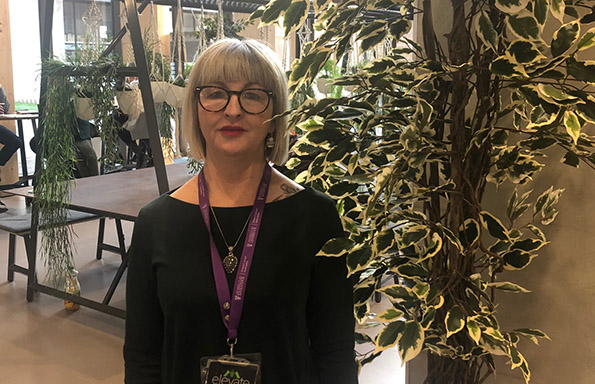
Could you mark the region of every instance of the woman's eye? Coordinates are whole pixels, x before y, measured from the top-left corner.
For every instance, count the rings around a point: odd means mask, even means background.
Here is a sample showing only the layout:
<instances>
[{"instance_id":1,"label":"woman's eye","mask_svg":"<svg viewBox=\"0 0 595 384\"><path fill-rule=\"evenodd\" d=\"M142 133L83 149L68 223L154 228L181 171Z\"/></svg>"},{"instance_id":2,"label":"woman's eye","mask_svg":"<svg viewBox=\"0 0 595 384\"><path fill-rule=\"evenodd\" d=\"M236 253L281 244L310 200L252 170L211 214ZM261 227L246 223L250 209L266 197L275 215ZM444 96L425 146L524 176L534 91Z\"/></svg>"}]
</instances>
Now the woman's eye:
<instances>
[{"instance_id":1,"label":"woman's eye","mask_svg":"<svg viewBox=\"0 0 595 384\"><path fill-rule=\"evenodd\" d=\"M260 91L244 91L243 94L242 93L244 99L256 101L262 100L264 97L264 93Z\"/></svg>"},{"instance_id":2,"label":"woman's eye","mask_svg":"<svg viewBox=\"0 0 595 384\"><path fill-rule=\"evenodd\" d=\"M225 92L221 91L211 91L213 92L208 92L206 96L210 99L223 99L227 98L227 94Z\"/></svg>"}]
</instances>

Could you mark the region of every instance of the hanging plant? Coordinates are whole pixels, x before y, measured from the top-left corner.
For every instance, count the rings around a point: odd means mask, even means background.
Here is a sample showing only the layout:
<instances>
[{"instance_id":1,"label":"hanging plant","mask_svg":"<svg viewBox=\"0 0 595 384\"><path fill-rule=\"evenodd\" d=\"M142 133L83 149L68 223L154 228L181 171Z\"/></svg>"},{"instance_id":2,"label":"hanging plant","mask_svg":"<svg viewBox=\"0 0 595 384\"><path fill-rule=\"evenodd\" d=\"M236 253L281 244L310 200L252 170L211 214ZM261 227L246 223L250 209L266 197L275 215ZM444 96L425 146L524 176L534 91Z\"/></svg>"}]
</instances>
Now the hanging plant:
<instances>
[{"instance_id":1,"label":"hanging plant","mask_svg":"<svg viewBox=\"0 0 595 384\"><path fill-rule=\"evenodd\" d=\"M48 82L47 90L43 97L45 106L40 117L41 135L37 138L38 156L41 158L38 181L35 187L35 201L39 206L40 217L39 221L43 228L43 235L41 243L41 254L48 271L47 280L57 287L62 286L69 266L74 267L72 248L72 229L67 224L67 208L70 202L76 150L73 130L78 129L75 108L75 99L78 108L83 106L85 99L91 99L91 108L87 108L82 117L87 120L93 119L100 132L104 149L104 155L101 159L104 165L114 165L117 159L118 144L117 125L114 120L113 111L117 72L120 65L119 57L115 55L100 57L100 46L99 25L103 16L93 0L90 7L83 15L83 22L87 27L83 46L76 49L73 55L68 57L66 63L52 58L42 61L42 77Z\"/></svg>"},{"instance_id":2,"label":"hanging plant","mask_svg":"<svg viewBox=\"0 0 595 384\"><path fill-rule=\"evenodd\" d=\"M49 76L47 91L45 95L45 106L41 119L42 133L37 142L37 151L42 160L38 183L35 188L35 197L40 209L40 224L44 226L40 250L41 257L47 270L47 281L57 287L64 286L65 272L69 265L73 265L73 255L71 246L73 233L71 227L66 225L67 209L71 196L73 174L75 167L75 148L72 127L77 124L73 101L73 96L76 90L73 82L66 81L60 76Z\"/></svg>"},{"instance_id":3,"label":"hanging plant","mask_svg":"<svg viewBox=\"0 0 595 384\"><path fill-rule=\"evenodd\" d=\"M161 52L160 45L158 38L151 33L151 26L145 33L146 38L144 42L145 52L148 61L153 99L156 105L157 123L160 136L162 139L163 150L167 153L173 152L172 128L171 119L175 118L176 113L176 109L166 101L172 96L168 96L172 91L170 87L175 85L170 83L171 77L171 68L170 59ZM175 86L183 91L185 89Z\"/></svg>"},{"instance_id":4,"label":"hanging plant","mask_svg":"<svg viewBox=\"0 0 595 384\"><path fill-rule=\"evenodd\" d=\"M118 56L110 56L93 62L89 74L86 78L88 86L92 89L92 102L95 119L95 124L99 129L101 139L104 150L103 155L100 159L104 166L113 167L120 160L118 131L119 126L115 119L114 108L114 103L116 92L116 87L119 81L117 71L121 64Z\"/></svg>"},{"instance_id":5,"label":"hanging plant","mask_svg":"<svg viewBox=\"0 0 595 384\"><path fill-rule=\"evenodd\" d=\"M223 13L223 28L224 36L228 38L244 39L240 32L244 31L249 26L254 24L254 20L233 20L227 13ZM204 34L208 46L215 41L216 41L219 21L219 16L212 16L203 18L204 28ZM200 31L196 31L197 36L200 36Z\"/></svg>"},{"instance_id":6,"label":"hanging plant","mask_svg":"<svg viewBox=\"0 0 595 384\"><path fill-rule=\"evenodd\" d=\"M117 70L120 65L118 56L111 56L94 62L89 66L83 66L76 62L80 56L76 55L66 63L51 58L42 63L42 75L48 79L48 88L44 97L46 106L41 117L42 132L38 145L42 161L38 183L35 188L35 195L40 207L40 222L44 226L41 244L41 254L48 271L48 281L58 287L63 284L68 265L74 266L72 255L72 229L67 224L67 207L70 201L76 148L74 144L73 130L77 125L75 106L75 98L82 93L91 98L94 122L99 129L105 151L101 160L107 165L114 165L117 159L118 143L117 128L112 114Z\"/></svg>"},{"instance_id":7,"label":"hanging plant","mask_svg":"<svg viewBox=\"0 0 595 384\"><path fill-rule=\"evenodd\" d=\"M113 166L119 159L119 143L117 134L118 126L113 115L116 88L119 81L118 70L122 65L118 55L110 55L85 65L77 61L81 54L68 57L67 63L54 59L47 60L42 68L47 76L60 77L65 81L74 83L72 99L81 96L90 99L92 107L92 114L84 116L86 120L93 120L100 132L104 153L100 160L108 166Z\"/></svg>"}]
</instances>

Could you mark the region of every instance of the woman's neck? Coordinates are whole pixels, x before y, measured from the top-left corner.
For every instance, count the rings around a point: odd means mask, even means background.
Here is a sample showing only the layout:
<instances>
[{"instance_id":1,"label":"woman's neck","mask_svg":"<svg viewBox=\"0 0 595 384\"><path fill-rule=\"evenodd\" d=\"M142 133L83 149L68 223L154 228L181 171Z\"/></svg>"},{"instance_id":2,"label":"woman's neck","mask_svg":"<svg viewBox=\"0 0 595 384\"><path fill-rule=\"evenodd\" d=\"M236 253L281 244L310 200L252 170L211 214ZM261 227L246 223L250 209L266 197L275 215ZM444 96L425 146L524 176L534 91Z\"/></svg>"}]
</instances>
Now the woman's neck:
<instances>
[{"instance_id":1,"label":"woman's neck","mask_svg":"<svg viewBox=\"0 0 595 384\"><path fill-rule=\"evenodd\" d=\"M214 164L206 160L203 170L208 189L210 205L217 207L226 207L247 206L253 204L257 189L262 176L263 171L266 161L249 163L248 165L235 162L228 162L224 164Z\"/></svg>"}]
</instances>

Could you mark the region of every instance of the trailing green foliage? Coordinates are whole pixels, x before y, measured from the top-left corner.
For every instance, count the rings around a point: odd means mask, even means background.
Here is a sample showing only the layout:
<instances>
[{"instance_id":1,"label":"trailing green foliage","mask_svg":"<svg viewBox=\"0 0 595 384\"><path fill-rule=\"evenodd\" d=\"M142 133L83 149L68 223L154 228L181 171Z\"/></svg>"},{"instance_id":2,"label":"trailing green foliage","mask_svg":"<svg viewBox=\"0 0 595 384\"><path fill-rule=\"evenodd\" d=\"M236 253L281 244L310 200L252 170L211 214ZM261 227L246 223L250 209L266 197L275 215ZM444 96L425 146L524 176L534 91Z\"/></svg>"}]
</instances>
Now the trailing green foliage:
<instances>
[{"instance_id":1,"label":"trailing green foliage","mask_svg":"<svg viewBox=\"0 0 595 384\"><path fill-rule=\"evenodd\" d=\"M157 105L156 111L158 119L158 130L161 138L172 139L172 127L171 120L175 115L175 108L171 106L166 102L164 102Z\"/></svg>"},{"instance_id":2,"label":"trailing green foliage","mask_svg":"<svg viewBox=\"0 0 595 384\"><path fill-rule=\"evenodd\" d=\"M94 122L99 129L104 149L103 163L109 166L115 164L118 154L118 127L114 119L112 102L115 96L116 73L120 63L116 56L97 60L85 66L81 61L82 53L78 53L66 63L51 58L42 63L42 75L48 79L48 87L45 96L45 108L41 117L41 133L38 144L41 160L38 183L35 188L35 197L40 209L40 223L43 227L43 236L41 242L41 254L47 268L49 282L57 287L63 286L68 265L74 266L72 251L72 229L67 224L67 207L70 201L76 153L73 132L78 126L73 98L81 94L91 98L93 108Z\"/></svg>"},{"instance_id":3,"label":"trailing green foliage","mask_svg":"<svg viewBox=\"0 0 595 384\"><path fill-rule=\"evenodd\" d=\"M75 160L75 151L74 140L71 128L77 124L72 98L75 91L74 84L59 77L50 77L48 81L48 87L45 95L46 105L42 119L44 130L37 144L37 149L42 159L39 181L35 189L35 197L40 209L40 224L43 225L40 253L48 272L47 277L48 281L58 287L63 286L65 279L64 273L69 265L73 265L73 256L71 247L72 231L70 226L64 225L67 217L67 208L70 198Z\"/></svg>"},{"instance_id":4,"label":"trailing green foliage","mask_svg":"<svg viewBox=\"0 0 595 384\"><path fill-rule=\"evenodd\" d=\"M348 239L328 241L320 256L346 255L349 272L358 282L354 289L356 319L361 323L378 322L384 325L375 340L359 332L356 341L375 346L359 357L361 365L371 361L387 348L396 345L404 363L425 350L430 353L427 383L482 383L495 372L495 355L506 355L513 369L518 368L527 383L530 379L529 365L518 349L521 336L535 342L548 336L536 329L502 330L496 317L495 292L527 293L523 287L500 278L501 271L525 269L547 242L541 227L551 223L557 214L556 205L563 190L529 191L529 187L544 165L545 152L552 148L562 149L562 162L572 167L595 167L595 138L584 128L595 123L595 65L578 54L595 47L595 32L585 25L595 21L595 10L589 0L483 0L421 1L418 9L411 0L336 1L274 0L252 15L266 25L283 18L286 32L297 29L313 5L319 37L304 46L302 58L293 62L289 85L292 94L311 85L330 58L341 64L350 54L359 56L366 51L371 60L353 73L344 73L334 84L355 87L350 94L303 102L289 117L301 134L287 166L298 174L298 179L336 198ZM507 217L484 209L482 201L487 183L518 185L503 208ZM381 314L371 315L369 301L378 292L390 299L393 307ZM433 22L438 12L452 14L452 30L439 32ZM392 37L392 50L385 56L375 56L375 47ZM414 19L423 30L417 43L407 37ZM399 283L379 288L376 281L389 276ZM551 39L543 30L553 25L557 31ZM371 11L383 16L370 20Z\"/></svg>"},{"instance_id":5,"label":"trailing green foliage","mask_svg":"<svg viewBox=\"0 0 595 384\"><path fill-rule=\"evenodd\" d=\"M144 43L146 57L151 81L164 81L172 84L172 74L170 61L169 57L161 53L158 45L159 41L152 41L148 38ZM156 104L157 126L161 138L172 139L172 132L171 119L175 118L176 109L165 102ZM170 147L164 148L166 151L171 150L172 142L169 140L165 143ZM178 82L178 86L185 86L184 82ZM149 35L149 31L144 34Z\"/></svg>"},{"instance_id":6,"label":"trailing green foliage","mask_svg":"<svg viewBox=\"0 0 595 384\"><path fill-rule=\"evenodd\" d=\"M115 57L115 61L111 58L93 63L91 73L85 79L92 90L92 103L95 120L95 125L99 127L100 136L102 141L103 153L100 159L103 165L112 166L119 160L119 141L118 132L119 126L115 118L113 101L115 98L116 87L119 82L117 74L117 69L120 65L119 58ZM105 71L100 71L101 66L105 68Z\"/></svg>"},{"instance_id":7,"label":"trailing green foliage","mask_svg":"<svg viewBox=\"0 0 595 384\"><path fill-rule=\"evenodd\" d=\"M117 70L122 65L118 56L110 56L98 59L88 65L84 65L77 60L76 55L65 63L55 59L50 59L43 63L43 70L44 76L58 78L74 84L73 93L67 99L59 99L47 98L48 105L58 103L74 103L74 96L83 95L91 98L93 108L94 122L99 130L104 150L104 154L101 159L104 164L111 165L115 164L118 159L118 150L119 144L117 132L118 126L114 118L114 109L113 102L117 85L120 81L117 75Z\"/></svg>"}]
</instances>

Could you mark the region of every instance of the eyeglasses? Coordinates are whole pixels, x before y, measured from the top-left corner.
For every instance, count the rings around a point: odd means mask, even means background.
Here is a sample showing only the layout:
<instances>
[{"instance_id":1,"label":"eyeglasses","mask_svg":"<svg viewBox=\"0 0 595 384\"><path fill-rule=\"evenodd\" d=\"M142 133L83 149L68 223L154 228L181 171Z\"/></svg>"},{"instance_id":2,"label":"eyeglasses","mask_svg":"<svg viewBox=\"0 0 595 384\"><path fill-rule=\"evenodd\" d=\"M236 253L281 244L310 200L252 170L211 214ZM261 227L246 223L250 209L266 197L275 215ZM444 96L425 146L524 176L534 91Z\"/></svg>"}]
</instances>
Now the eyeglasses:
<instances>
[{"instance_id":1,"label":"eyeglasses","mask_svg":"<svg viewBox=\"0 0 595 384\"><path fill-rule=\"evenodd\" d=\"M233 91L223 88L215 86L201 86L194 89L198 94L198 99L202 108L210 112L219 112L225 109L228 105L232 95L237 95L240 107L248 114L259 114L264 112L268 107L274 92L268 90L257 88L249 88L239 91Z\"/></svg>"}]
</instances>

